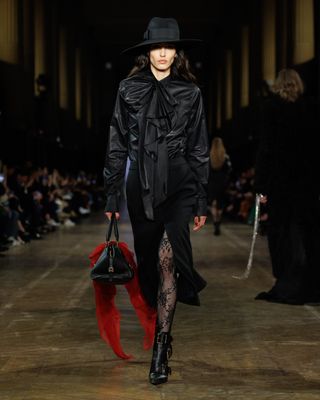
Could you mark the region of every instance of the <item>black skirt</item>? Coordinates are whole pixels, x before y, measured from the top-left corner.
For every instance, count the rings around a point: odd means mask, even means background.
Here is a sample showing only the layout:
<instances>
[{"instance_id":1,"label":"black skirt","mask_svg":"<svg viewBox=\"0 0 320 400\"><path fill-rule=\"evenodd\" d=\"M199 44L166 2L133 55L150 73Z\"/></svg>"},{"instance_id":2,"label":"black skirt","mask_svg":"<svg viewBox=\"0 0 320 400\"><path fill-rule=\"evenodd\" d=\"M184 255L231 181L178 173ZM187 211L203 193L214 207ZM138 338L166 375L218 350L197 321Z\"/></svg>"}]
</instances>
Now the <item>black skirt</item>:
<instances>
[{"instance_id":1,"label":"black skirt","mask_svg":"<svg viewBox=\"0 0 320 400\"><path fill-rule=\"evenodd\" d=\"M172 246L174 264L177 275L178 295L178 301L193 305L200 305L198 293L206 286L206 282L194 268L192 250L190 238L189 224L192 218L196 200L197 188L194 175L185 158L180 157L170 160L169 164L168 185L168 195L166 200L154 209L154 220L147 219L145 215L141 195L141 190L138 171L136 163L132 163L129 169L126 185L127 204L134 237L134 247L138 264L139 280L144 297L152 307L156 307L159 280L158 267L160 242L165 231Z\"/></svg>"}]
</instances>

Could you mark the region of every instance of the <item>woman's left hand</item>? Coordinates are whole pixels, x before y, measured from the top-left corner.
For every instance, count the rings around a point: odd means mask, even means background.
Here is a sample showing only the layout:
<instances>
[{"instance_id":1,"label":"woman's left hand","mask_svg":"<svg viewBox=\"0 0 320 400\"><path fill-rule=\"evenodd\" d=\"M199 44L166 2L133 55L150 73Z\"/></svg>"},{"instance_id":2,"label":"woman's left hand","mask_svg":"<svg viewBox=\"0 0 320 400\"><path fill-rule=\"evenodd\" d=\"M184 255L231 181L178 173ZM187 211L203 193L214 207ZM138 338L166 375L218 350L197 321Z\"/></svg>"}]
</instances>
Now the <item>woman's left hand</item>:
<instances>
[{"instance_id":1,"label":"woman's left hand","mask_svg":"<svg viewBox=\"0 0 320 400\"><path fill-rule=\"evenodd\" d=\"M203 227L206 221L207 217L208 216L195 216L194 219L194 224L193 231L197 231Z\"/></svg>"}]
</instances>

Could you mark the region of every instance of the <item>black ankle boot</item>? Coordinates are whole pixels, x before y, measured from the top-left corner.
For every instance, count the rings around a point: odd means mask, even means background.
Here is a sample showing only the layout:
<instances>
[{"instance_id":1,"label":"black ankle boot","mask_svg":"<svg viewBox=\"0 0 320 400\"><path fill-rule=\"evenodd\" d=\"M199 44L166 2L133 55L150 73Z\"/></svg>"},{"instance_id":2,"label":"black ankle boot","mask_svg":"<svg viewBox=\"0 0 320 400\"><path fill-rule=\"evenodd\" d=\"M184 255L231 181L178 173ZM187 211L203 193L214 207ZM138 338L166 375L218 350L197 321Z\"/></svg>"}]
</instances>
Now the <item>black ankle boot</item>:
<instances>
[{"instance_id":1,"label":"black ankle boot","mask_svg":"<svg viewBox=\"0 0 320 400\"><path fill-rule=\"evenodd\" d=\"M172 354L172 345L171 347L172 338L170 334L166 332L156 333L154 344L153 347L153 352L150 370L149 376L149 380L151 384L156 385L167 382L168 378L168 374L171 374L171 369L168 365L168 360Z\"/></svg>"}]
</instances>

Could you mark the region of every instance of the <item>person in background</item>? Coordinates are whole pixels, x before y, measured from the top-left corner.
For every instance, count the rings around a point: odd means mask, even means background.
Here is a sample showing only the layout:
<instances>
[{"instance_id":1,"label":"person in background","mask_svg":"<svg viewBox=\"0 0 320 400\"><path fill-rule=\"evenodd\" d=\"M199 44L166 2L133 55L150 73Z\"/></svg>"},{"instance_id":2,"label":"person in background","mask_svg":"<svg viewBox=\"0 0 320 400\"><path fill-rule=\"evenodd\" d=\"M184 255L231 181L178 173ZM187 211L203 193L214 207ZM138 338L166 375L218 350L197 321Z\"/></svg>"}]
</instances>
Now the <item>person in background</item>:
<instances>
[{"instance_id":1,"label":"person in background","mask_svg":"<svg viewBox=\"0 0 320 400\"><path fill-rule=\"evenodd\" d=\"M230 158L226 151L222 138L216 137L212 140L210 152L210 165L211 165L209 178L208 193L208 201L209 207L212 217L214 229L214 235L221 235L221 225L224 207L226 200L226 192L230 179L230 175L232 170L232 166Z\"/></svg>"},{"instance_id":2,"label":"person in background","mask_svg":"<svg viewBox=\"0 0 320 400\"><path fill-rule=\"evenodd\" d=\"M262 195L261 203L266 205L268 215L267 236L272 266L272 270L275 281L273 286L269 291L259 293L255 299L290 304L304 304L309 302L320 301L319 237L320 222L319 201L320 185L318 157L315 152L315 132L312 122L315 116L311 115L308 99L304 94L304 84L298 72L293 69L283 69L279 73L274 84L271 88L271 95L266 98L262 110L261 133L257 154L255 170L255 192Z\"/></svg>"}]
</instances>

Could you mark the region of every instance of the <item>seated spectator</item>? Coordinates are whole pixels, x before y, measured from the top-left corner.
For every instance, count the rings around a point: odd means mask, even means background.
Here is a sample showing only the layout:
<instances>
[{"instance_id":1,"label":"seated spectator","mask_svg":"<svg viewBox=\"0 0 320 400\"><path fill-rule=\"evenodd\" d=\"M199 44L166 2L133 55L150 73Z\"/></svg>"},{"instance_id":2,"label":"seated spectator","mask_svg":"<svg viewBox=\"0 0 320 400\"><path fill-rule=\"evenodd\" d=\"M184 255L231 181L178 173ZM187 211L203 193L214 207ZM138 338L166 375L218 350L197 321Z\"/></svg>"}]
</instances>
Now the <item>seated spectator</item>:
<instances>
[{"instance_id":1,"label":"seated spectator","mask_svg":"<svg viewBox=\"0 0 320 400\"><path fill-rule=\"evenodd\" d=\"M47 167L37 168L30 163L22 167L12 166L1 166L3 180L0 184L0 251L4 251L13 246L26 243L34 239L42 239L44 234L54 231L57 227L62 226L70 227L75 226L80 219L90 214L92 209L99 210L104 207L104 194L103 187L98 187L95 175L81 171L77 174L61 174L56 168L50 172Z\"/></svg>"}]
</instances>

